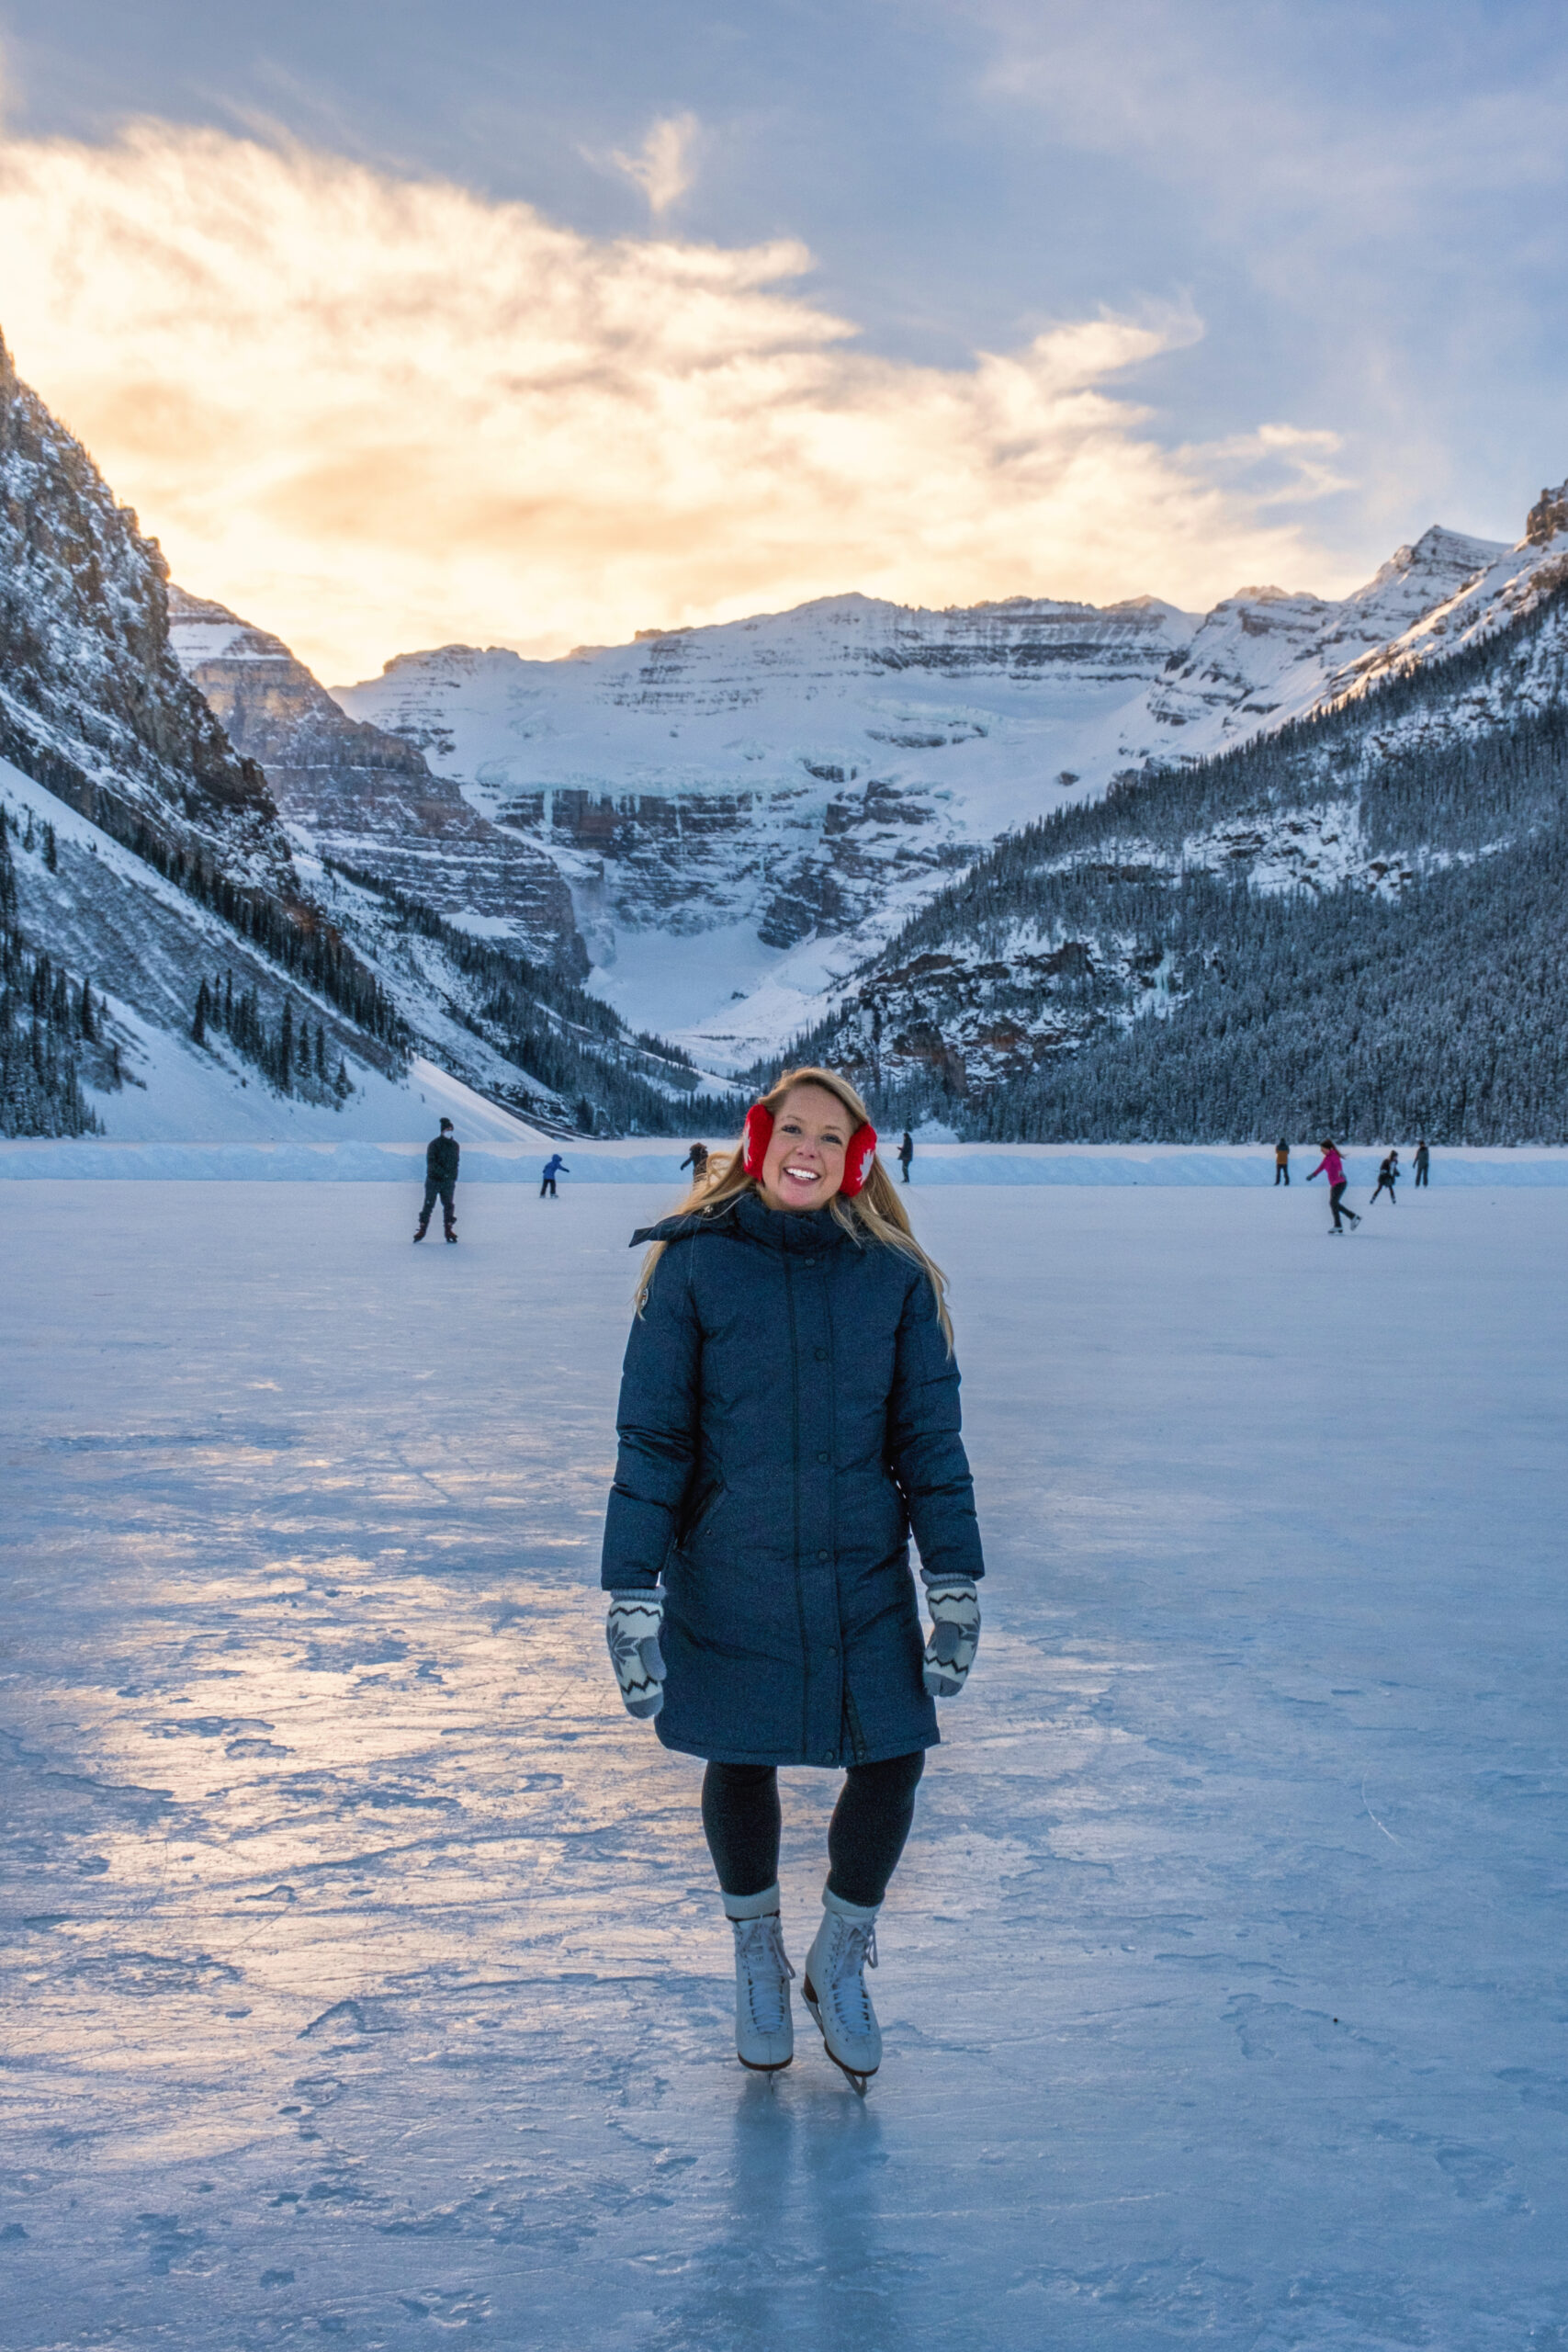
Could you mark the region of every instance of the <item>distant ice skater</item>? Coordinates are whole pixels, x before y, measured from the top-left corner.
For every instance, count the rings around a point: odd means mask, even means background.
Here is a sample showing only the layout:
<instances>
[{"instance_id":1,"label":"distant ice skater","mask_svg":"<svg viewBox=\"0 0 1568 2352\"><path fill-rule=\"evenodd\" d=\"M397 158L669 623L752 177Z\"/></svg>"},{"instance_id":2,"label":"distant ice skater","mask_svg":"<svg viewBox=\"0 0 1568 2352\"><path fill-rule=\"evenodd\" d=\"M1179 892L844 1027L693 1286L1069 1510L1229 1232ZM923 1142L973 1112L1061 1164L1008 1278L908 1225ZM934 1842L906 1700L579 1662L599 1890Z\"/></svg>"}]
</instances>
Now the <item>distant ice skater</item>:
<instances>
[{"instance_id":1,"label":"distant ice skater","mask_svg":"<svg viewBox=\"0 0 1568 2352\"><path fill-rule=\"evenodd\" d=\"M457 1237L455 1220L455 1189L458 1173L460 1148L455 1137L451 1118L441 1118L438 1135L427 1145L425 1190L422 1210L413 1240L418 1243L425 1238L434 1203L439 1196L443 1208L445 1237L447 1242L456 1243Z\"/></svg>"},{"instance_id":2,"label":"distant ice skater","mask_svg":"<svg viewBox=\"0 0 1568 2352\"><path fill-rule=\"evenodd\" d=\"M1371 1198L1371 1204L1386 1190L1392 1204L1397 1204L1396 1184L1402 1172L1399 1167L1397 1150L1391 1150L1381 1162L1378 1182Z\"/></svg>"},{"instance_id":3,"label":"distant ice skater","mask_svg":"<svg viewBox=\"0 0 1568 2352\"><path fill-rule=\"evenodd\" d=\"M689 1166L692 1170L694 1187L701 1186L705 1177L709 1155L705 1142L693 1142L685 1158L681 1164L682 1172Z\"/></svg>"},{"instance_id":4,"label":"distant ice skater","mask_svg":"<svg viewBox=\"0 0 1568 2352\"><path fill-rule=\"evenodd\" d=\"M1290 1155L1290 1146L1287 1140L1281 1138L1275 1147L1275 1187L1282 1183L1288 1188L1291 1182L1289 1164Z\"/></svg>"},{"instance_id":5,"label":"distant ice skater","mask_svg":"<svg viewBox=\"0 0 1568 2352\"><path fill-rule=\"evenodd\" d=\"M558 1172L570 1173L570 1170L558 1152L553 1155L543 1169L539 1197L558 1197L556 1180Z\"/></svg>"},{"instance_id":6,"label":"distant ice skater","mask_svg":"<svg viewBox=\"0 0 1568 2352\"><path fill-rule=\"evenodd\" d=\"M912 1136L909 1131L904 1130L897 1154L901 1168L903 1183L908 1184L910 1180L910 1168L914 1155L914 1145Z\"/></svg>"},{"instance_id":7,"label":"distant ice skater","mask_svg":"<svg viewBox=\"0 0 1568 2352\"><path fill-rule=\"evenodd\" d=\"M1414 1159L1414 1184L1416 1189L1429 1188L1429 1148L1425 1139L1417 1142Z\"/></svg>"},{"instance_id":8,"label":"distant ice skater","mask_svg":"<svg viewBox=\"0 0 1568 2352\"><path fill-rule=\"evenodd\" d=\"M1333 1220L1332 1231L1337 1237L1342 1233L1341 1217L1348 1217L1352 1227L1359 1227L1360 1216L1348 1207L1342 1206L1347 1180L1341 1157L1331 1139L1324 1139L1322 1146L1323 1158L1306 1180L1310 1183L1318 1174L1327 1174L1330 1204Z\"/></svg>"}]
</instances>

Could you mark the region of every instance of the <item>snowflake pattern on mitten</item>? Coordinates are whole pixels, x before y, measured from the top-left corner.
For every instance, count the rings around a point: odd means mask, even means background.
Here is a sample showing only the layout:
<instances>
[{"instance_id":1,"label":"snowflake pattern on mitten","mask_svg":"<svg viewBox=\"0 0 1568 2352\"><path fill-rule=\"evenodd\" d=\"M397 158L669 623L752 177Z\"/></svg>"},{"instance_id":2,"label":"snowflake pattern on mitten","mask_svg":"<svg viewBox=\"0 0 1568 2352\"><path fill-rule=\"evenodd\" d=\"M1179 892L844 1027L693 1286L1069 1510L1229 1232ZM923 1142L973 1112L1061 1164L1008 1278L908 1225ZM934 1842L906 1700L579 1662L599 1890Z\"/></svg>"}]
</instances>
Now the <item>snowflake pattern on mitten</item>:
<instances>
[{"instance_id":1,"label":"snowflake pattern on mitten","mask_svg":"<svg viewBox=\"0 0 1568 2352\"><path fill-rule=\"evenodd\" d=\"M613 1592L605 1628L608 1646L624 1702L629 1714L644 1720L656 1716L662 1706L666 1671L660 1643L665 1601L661 1589Z\"/></svg>"}]
</instances>

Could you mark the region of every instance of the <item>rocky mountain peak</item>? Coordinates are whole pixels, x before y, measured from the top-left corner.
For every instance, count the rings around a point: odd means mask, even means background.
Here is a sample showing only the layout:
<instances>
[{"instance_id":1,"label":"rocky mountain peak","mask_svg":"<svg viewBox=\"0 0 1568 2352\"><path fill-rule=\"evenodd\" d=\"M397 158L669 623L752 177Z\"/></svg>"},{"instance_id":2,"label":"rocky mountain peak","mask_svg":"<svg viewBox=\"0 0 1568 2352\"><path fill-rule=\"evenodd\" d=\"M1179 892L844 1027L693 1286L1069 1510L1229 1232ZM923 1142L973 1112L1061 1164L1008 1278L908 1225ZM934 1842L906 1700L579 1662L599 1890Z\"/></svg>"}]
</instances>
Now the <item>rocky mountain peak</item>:
<instances>
[{"instance_id":1,"label":"rocky mountain peak","mask_svg":"<svg viewBox=\"0 0 1568 2352\"><path fill-rule=\"evenodd\" d=\"M236 753L207 704L185 676L170 647L165 562L156 542L141 533L134 513L118 503L85 449L21 379L0 340L0 753L73 806L125 835L144 824L169 846L198 839L227 869L284 891L293 887L288 854L260 770Z\"/></svg>"},{"instance_id":2,"label":"rocky mountain peak","mask_svg":"<svg viewBox=\"0 0 1568 2352\"><path fill-rule=\"evenodd\" d=\"M1568 480L1554 489L1543 488L1539 501L1530 510L1527 518L1525 544L1544 546L1560 532L1568 530Z\"/></svg>"},{"instance_id":3,"label":"rocky mountain peak","mask_svg":"<svg viewBox=\"0 0 1568 2352\"><path fill-rule=\"evenodd\" d=\"M186 673L219 717L231 741L262 769L297 849L374 876L445 913L454 913L515 939L530 955L575 975L587 968L569 889L555 864L536 845L494 825L469 806L457 784L433 772L417 742L348 717L283 641L214 602L169 587L172 641Z\"/></svg>"}]
</instances>

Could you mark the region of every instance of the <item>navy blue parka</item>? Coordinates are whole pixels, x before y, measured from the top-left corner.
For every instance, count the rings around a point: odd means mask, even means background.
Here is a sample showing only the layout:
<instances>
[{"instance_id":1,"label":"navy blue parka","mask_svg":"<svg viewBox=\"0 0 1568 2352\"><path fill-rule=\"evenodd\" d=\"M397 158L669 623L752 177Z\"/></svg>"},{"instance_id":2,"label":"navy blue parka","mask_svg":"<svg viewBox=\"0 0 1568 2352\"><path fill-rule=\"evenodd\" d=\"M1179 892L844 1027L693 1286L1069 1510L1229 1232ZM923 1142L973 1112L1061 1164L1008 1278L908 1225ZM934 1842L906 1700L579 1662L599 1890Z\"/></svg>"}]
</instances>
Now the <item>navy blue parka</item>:
<instances>
[{"instance_id":1,"label":"navy blue parka","mask_svg":"<svg viewBox=\"0 0 1568 2352\"><path fill-rule=\"evenodd\" d=\"M829 1210L776 1213L750 1192L713 1212L675 1216L633 1237L667 1242L627 1343L618 1411L619 1453L605 1529L601 1582L610 1590L665 1588L666 1697L655 1727L667 1747L729 1762L836 1766L897 1757L939 1742L935 1708L922 1683L923 1636L908 1549L911 1528L926 1570L977 1578L984 1573L969 1468L960 1434L959 1374L942 1329L931 1277L902 1252L845 1230Z\"/></svg>"}]
</instances>

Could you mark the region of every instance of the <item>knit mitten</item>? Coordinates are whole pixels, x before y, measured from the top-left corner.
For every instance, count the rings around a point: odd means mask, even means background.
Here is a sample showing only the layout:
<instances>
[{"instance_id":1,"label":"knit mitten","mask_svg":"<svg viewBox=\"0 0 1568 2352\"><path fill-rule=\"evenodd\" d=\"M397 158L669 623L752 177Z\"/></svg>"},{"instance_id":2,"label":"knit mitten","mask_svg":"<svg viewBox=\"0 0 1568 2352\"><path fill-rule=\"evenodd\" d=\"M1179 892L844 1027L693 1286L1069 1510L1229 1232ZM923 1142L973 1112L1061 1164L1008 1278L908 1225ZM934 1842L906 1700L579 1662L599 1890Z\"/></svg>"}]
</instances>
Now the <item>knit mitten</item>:
<instances>
[{"instance_id":1,"label":"knit mitten","mask_svg":"<svg viewBox=\"0 0 1568 2352\"><path fill-rule=\"evenodd\" d=\"M951 1698L961 1693L976 1652L981 1620L975 1583L967 1577L944 1577L922 1570L932 1620L931 1633L926 1647L923 1672L924 1687L935 1697Z\"/></svg>"},{"instance_id":2,"label":"knit mitten","mask_svg":"<svg viewBox=\"0 0 1568 2352\"><path fill-rule=\"evenodd\" d=\"M666 1670L660 1644L664 1607L663 1591L655 1589L612 1592L606 1627L608 1645L625 1706L633 1717L649 1720L658 1714L663 1702Z\"/></svg>"}]
</instances>

